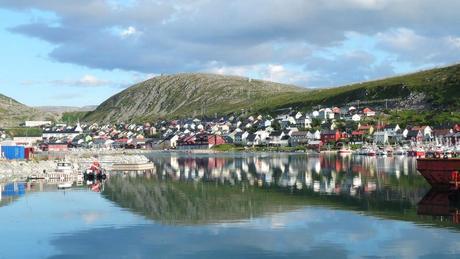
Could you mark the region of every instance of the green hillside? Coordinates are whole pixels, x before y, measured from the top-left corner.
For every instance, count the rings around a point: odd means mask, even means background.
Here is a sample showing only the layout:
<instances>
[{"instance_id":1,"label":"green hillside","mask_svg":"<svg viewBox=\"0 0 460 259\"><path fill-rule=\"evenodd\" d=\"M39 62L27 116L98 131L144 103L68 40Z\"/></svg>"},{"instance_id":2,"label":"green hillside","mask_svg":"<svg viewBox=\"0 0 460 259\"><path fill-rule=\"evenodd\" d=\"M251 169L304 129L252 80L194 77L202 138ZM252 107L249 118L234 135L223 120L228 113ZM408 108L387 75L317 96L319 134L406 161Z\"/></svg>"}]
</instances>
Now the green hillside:
<instances>
[{"instance_id":1,"label":"green hillside","mask_svg":"<svg viewBox=\"0 0 460 259\"><path fill-rule=\"evenodd\" d=\"M289 107L307 111L316 106L325 106L355 104L359 102L363 104L370 103L371 106L390 100L395 108L420 111L437 111L458 112L460 108L460 65L454 65L385 79L332 88L308 90L286 85L239 77L202 74L182 74L156 77L131 87L110 98L85 117L86 120L107 122L112 121L146 120L166 117L167 118L204 115L225 114L232 112L238 112L242 109L249 110L253 112L265 112L272 113L277 109Z\"/></svg>"},{"instance_id":2,"label":"green hillside","mask_svg":"<svg viewBox=\"0 0 460 259\"><path fill-rule=\"evenodd\" d=\"M294 95L300 92L308 92L304 88L258 80L253 80L241 77L206 74L179 74L175 75L159 76L133 86L115 95L104 102L94 111L89 113L85 120L107 122L126 121L130 120L139 121L166 117L166 118L207 115L222 114L251 108L255 102L279 95L288 93Z\"/></svg>"},{"instance_id":3,"label":"green hillside","mask_svg":"<svg viewBox=\"0 0 460 259\"><path fill-rule=\"evenodd\" d=\"M17 126L21 123L23 123L27 120L55 120L55 115L51 113L48 113L37 110L20 103L13 99L4 95L0 94L0 128L9 127L13 127Z\"/></svg>"}]
</instances>

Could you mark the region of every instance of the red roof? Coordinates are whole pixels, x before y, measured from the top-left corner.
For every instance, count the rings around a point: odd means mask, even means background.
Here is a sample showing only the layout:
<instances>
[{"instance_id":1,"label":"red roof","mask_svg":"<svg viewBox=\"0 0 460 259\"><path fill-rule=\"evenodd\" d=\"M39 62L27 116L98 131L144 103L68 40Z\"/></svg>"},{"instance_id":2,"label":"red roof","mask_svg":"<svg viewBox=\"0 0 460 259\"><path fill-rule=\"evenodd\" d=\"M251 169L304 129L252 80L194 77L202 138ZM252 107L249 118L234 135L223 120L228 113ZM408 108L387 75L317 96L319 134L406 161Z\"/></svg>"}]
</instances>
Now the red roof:
<instances>
[{"instance_id":1,"label":"red roof","mask_svg":"<svg viewBox=\"0 0 460 259\"><path fill-rule=\"evenodd\" d=\"M369 108L364 108L363 111L364 113L375 112Z\"/></svg>"}]
</instances>

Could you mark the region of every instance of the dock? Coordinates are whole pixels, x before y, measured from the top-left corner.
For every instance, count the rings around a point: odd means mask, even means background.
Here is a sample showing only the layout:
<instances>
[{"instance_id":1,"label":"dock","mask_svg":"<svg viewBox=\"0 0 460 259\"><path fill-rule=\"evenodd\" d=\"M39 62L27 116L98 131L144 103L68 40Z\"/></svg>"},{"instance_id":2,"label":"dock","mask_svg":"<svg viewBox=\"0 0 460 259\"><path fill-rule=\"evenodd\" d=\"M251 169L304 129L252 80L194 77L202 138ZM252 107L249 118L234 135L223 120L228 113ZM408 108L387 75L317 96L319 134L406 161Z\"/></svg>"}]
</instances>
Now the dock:
<instances>
[{"instance_id":1,"label":"dock","mask_svg":"<svg viewBox=\"0 0 460 259\"><path fill-rule=\"evenodd\" d=\"M114 164L110 167L112 168L106 168L110 171L149 171L154 170L154 164L150 162L146 163L135 163L127 164L129 163L118 164Z\"/></svg>"}]
</instances>

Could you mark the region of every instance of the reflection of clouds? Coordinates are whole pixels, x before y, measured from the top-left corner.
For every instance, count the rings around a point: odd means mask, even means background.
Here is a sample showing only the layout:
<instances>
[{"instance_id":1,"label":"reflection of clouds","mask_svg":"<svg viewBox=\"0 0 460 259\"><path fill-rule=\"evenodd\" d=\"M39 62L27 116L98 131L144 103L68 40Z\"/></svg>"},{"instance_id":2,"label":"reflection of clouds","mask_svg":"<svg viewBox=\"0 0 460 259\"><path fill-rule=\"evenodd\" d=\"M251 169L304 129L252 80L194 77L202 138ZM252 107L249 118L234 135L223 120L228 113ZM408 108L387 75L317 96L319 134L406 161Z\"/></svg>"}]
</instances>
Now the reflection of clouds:
<instances>
[{"instance_id":1,"label":"reflection of clouds","mask_svg":"<svg viewBox=\"0 0 460 259\"><path fill-rule=\"evenodd\" d=\"M104 217L104 215L102 213L94 211L95 212L86 212L81 215L82 218L85 223L89 225L92 224L93 224L98 220Z\"/></svg>"},{"instance_id":2,"label":"reflection of clouds","mask_svg":"<svg viewBox=\"0 0 460 259\"><path fill-rule=\"evenodd\" d=\"M162 257L192 256L197 257L223 257L227 258L281 256L326 258L359 257L375 256L382 257L415 258L423 256L440 257L447 254L459 253L458 233L442 230L423 227L409 223L396 221L387 221L383 225L381 220L356 213L319 208L305 208L300 210L275 214L238 222L230 222L198 226L179 227L156 224L139 227L129 227L120 229L102 228L77 233L58 238L51 243L64 255L83 255L93 244L86 240L102 240L111 245L98 247L98 252L108 257L118 257L138 255L143 256L151 256L151 254L139 254L139 251L155 251L155 256Z\"/></svg>"}]
</instances>

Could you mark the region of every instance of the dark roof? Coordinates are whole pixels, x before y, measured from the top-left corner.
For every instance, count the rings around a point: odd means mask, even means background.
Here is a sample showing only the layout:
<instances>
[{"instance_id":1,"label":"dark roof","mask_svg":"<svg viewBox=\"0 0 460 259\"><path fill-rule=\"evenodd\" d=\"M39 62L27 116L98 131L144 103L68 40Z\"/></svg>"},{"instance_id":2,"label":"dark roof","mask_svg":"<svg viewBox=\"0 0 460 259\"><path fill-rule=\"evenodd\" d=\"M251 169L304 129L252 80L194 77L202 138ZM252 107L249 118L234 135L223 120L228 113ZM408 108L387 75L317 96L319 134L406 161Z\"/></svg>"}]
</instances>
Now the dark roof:
<instances>
[{"instance_id":1,"label":"dark roof","mask_svg":"<svg viewBox=\"0 0 460 259\"><path fill-rule=\"evenodd\" d=\"M255 140L257 136L256 134L250 133L247 138L247 141L251 141L251 142Z\"/></svg>"},{"instance_id":2,"label":"dark roof","mask_svg":"<svg viewBox=\"0 0 460 259\"><path fill-rule=\"evenodd\" d=\"M275 131L271 132L269 136L280 136L281 135L281 131Z\"/></svg>"},{"instance_id":3,"label":"dark roof","mask_svg":"<svg viewBox=\"0 0 460 259\"><path fill-rule=\"evenodd\" d=\"M409 137L417 137L420 132L419 130L409 130L408 134L406 135Z\"/></svg>"}]
</instances>

